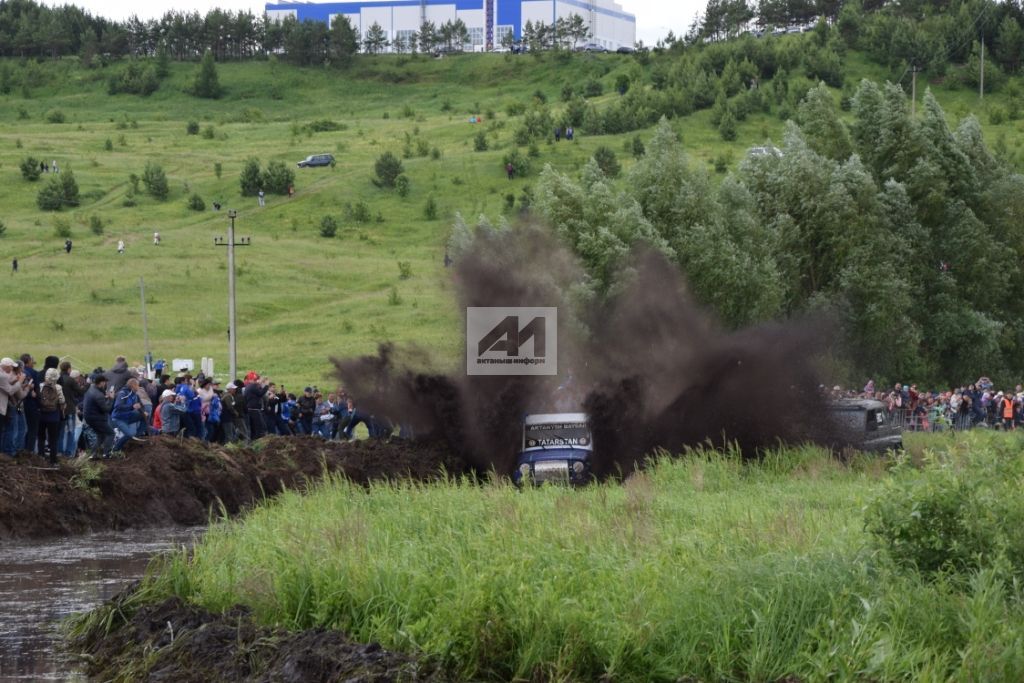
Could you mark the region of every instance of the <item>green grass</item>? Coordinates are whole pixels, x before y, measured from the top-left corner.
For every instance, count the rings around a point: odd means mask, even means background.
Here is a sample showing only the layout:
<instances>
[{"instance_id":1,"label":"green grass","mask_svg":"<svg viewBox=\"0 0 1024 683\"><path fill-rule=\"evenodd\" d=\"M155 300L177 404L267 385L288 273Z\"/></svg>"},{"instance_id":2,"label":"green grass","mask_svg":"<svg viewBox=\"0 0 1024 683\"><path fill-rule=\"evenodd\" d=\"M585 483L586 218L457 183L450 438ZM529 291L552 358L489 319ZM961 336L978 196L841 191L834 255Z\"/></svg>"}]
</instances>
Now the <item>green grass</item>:
<instances>
[{"instance_id":1,"label":"green grass","mask_svg":"<svg viewBox=\"0 0 1024 683\"><path fill-rule=\"evenodd\" d=\"M334 477L306 496L289 491L243 518L214 525L193 552L172 559L143 591L149 597L173 593L215 611L240 603L250 606L260 621L292 628L328 627L345 630L358 640L439 656L463 678L478 680L662 680L778 680L790 675L802 680L1019 680L1024 671L1020 637L1024 623L1021 588L996 567L969 574L923 575L894 566L864 530L864 507L893 490L890 483L924 475L916 469L868 457L844 466L814 448L775 453L760 464L744 465L737 456L695 452L679 460L666 459L626 481L573 490L549 487L520 492L506 483L376 484L368 490ZM1020 450L1017 436L908 437L916 454L943 452L967 468L979 449Z\"/></svg>"},{"instance_id":2,"label":"green grass","mask_svg":"<svg viewBox=\"0 0 1024 683\"><path fill-rule=\"evenodd\" d=\"M105 94L110 69L84 70L72 59L25 65L10 61L16 79L29 79L29 99L19 89L0 97L0 200L7 232L0 242L4 270L16 256L22 272L4 279L5 352L67 355L84 368L110 364L117 353L141 362L143 351L138 281L145 276L151 346L157 358L213 356L219 374L227 372L225 251L213 246L213 236L224 234L228 218L210 208L215 199L240 211L236 230L254 241L238 251L239 349L241 370L257 369L293 386L321 380L329 368L327 356L369 353L384 339L427 348L442 368L458 359L461 324L449 274L442 268L443 248L456 210L471 220L483 213L494 219L503 211L505 193L522 194L545 163L575 173L600 144L615 149L626 171L632 162L622 145L634 135L590 137L580 134L575 143L541 144L533 176L508 182L501 162L519 122L505 113L510 102L528 103L539 89L557 111L561 85L600 77L609 93L616 74L637 68L633 60L616 55L576 55L568 59L471 55L440 60L387 56L359 59L349 72L295 68L275 62L231 63L217 67L228 94L216 102L183 94L196 72L193 64L174 64L170 78L150 98ZM741 124L736 142L722 143L704 111L675 123L697 164L726 155L734 168L749 145L781 139L782 121L762 113ZM317 151L336 155L337 168L298 170L295 198L268 196L266 209L239 195L238 175L247 157L294 162ZM83 194L82 206L57 214L39 211L34 199L41 184L22 180L17 164L29 154L74 170ZM428 156L403 160L412 188L406 199L370 184L374 159L386 150L401 154L407 135L441 151L439 161ZM123 207L130 173L141 175L147 160L160 163L169 176L171 195L164 203L139 194L137 207ZM362 201L384 221L361 224L344 220L344 205ZM344 131L307 134L301 126L319 118L346 124ZM54 225L57 218L70 222L75 248L66 256ZM1011 148L1020 144L1019 122L986 128L986 135L1009 134ZM940 92L953 117L969 104L968 94ZM320 219L327 213L340 220L337 239L319 237ZM880 71L852 57L850 81ZM489 132L489 151L475 153L472 139L481 127ZM185 133L190 119L214 130L213 139ZM202 195L208 211L195 213L185 203L192 192ZM422 210L431 196L439 205L438 220L425 220ZM105 222L104 235L95 237L88 227L93 215ZM57 108L65 114L65 124L45 123L46 113ZM412 277L400 280L398 261L411 263ZM470 114L485 114L483 126L468 124ZM608 93L594 101L601 107L618 96ZM127 241L127 255L116 254L117 240ZM161 232L163 246L151 245L152 232ZM401 303L388 304L393 287Z\"/></svg>"}]
</instances>

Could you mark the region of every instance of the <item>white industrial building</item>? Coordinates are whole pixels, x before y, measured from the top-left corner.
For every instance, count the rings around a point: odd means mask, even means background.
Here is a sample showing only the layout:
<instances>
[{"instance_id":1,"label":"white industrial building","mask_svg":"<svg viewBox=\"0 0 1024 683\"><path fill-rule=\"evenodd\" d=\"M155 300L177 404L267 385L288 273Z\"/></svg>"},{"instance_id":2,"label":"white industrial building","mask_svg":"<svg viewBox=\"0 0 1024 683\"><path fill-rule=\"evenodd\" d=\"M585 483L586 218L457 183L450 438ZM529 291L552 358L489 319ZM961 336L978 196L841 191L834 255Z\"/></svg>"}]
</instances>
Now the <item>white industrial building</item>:
<instances>
[{"instance_id":1,"label":"white industrial building","mask_svg":"<svg viewBox=\"0 0 1024 683\"><path fill-rule=\"evenodd\" d=\"M471 48L479 51L499 46L502 36L510 32L519 40L526 22L552 24L559 19L579 15L587 22L592 37L590 41L611 50L626 46L631 47L635 44L636 24L635 16L626 12L613 0L359 0L351 2L286 2L265 4L267 16L278 21L290 16L300 21L309 20L322 21L329 24L337 14L346 17L363 38L375 22L383 29L389 41L406 40L427 20L437 25L461 19L469 29Z\"/></svg>"}]
</instances>

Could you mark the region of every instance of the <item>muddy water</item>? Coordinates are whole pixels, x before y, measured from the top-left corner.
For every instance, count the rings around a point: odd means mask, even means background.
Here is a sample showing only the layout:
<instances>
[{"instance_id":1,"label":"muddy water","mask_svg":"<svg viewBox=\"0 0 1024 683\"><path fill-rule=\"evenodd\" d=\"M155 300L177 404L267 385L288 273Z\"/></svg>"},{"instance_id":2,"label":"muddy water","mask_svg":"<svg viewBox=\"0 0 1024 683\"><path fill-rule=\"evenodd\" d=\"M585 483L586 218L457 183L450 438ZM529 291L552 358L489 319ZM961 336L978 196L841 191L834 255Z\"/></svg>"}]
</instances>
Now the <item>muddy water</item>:
<instances>
[{"instance_id":1,"label":"muddy water","mask_svg":"<svg viewBox=\"0 0 1024 683\"><path fill-rule=\"evenodd\" d=\"M59 647L58 622L69 614L90 609L113 596L133 580L142 576L148 561L155 553L194 543L203 528L146 529L118 532L110 532L46 541L0 542L0 681L80 681L85 679Z\"/></svg>"}]
</instances>

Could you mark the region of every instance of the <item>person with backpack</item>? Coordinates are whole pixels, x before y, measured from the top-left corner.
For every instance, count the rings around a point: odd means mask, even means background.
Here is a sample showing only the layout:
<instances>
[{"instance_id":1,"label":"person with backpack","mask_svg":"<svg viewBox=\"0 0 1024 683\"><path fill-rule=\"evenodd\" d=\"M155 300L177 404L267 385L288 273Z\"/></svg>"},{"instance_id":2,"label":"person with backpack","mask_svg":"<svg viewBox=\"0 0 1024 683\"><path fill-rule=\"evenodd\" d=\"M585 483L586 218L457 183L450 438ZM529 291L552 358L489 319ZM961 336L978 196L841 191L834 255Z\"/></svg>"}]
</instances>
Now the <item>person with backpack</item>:
<instances>
[{"instance_id":1,"label":"person with backpack","mask_svg":"<svg viewBox=\"0 0 1024 683\"><path fill-rule=\"evenodd\" d=\"M60 450L60 439L67 402L60 384L60 371L56 368L48 368L44 375L44 381L39 390L39 418L40 428L39 452L41 456L48 450L50 467L58 467L57 457Z\"/></svg>"}]
</instances>

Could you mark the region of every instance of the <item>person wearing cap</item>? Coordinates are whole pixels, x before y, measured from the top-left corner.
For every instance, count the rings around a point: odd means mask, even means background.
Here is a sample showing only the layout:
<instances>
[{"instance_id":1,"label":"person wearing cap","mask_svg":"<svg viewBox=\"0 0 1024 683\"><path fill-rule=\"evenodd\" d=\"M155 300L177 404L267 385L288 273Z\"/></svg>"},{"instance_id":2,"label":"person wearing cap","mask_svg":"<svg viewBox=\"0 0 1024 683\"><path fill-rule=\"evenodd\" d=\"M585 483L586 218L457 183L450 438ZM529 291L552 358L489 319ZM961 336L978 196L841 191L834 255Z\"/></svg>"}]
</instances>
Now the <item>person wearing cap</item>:
<instances>
[{"instance_id":1,"label":"person wearing cap","mask_svg":"<svg viewBox=\"0 0 1024 683\"><path fill-rule=\"evenodd\" d=\"M5 357L0 360L0 451L10 456L14 456L16 451L14 440L16 432L14 423L19 413L17 408L29 389L25 375L18 370L18 363L11 358Z\"/></svg>"},{"instance_id":2,"label":"person wearing cap","mask_svg":"<svg viewBox=\"0 0 1024 683\"><path fill-rule=\"evenodd\" d=\"M182 416L186 414L187 410L185 396L169 389L162 391L160 402L161 428L160 426L161 434L168 435L178 435L182 430Z\"/></svg>"},{"instance_id":3,"label":"person wearing cap","mask_svg":"<svg viewBox=\"0 0 1024 683\"><path fill-rule=\"evenodd\" d=\"M298 417L298 425L301 434L310 435L313 433L313 418L316 413L316 399L313 394L313 387L305 387L303 395L297 399Z\"/></svg>"},{"instance_id":4,"label":"person wearing cap","mask_svg":"<svg viewBox=\"0 0 1024 683\"><path fill-rule=\"evenodd\" d=\"M111 399L107 391L108 381L105 375L101 373L94 373L91 377L91 384L85 395L82 406L84 422L96 435L97 439L89 459L109 458L114 440L114 431L110 423L110 415L112 407Z\"/></svg>"}]
</instances>

